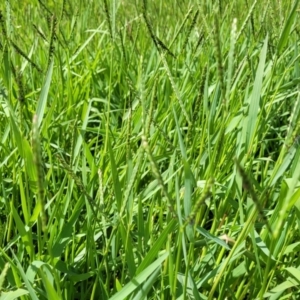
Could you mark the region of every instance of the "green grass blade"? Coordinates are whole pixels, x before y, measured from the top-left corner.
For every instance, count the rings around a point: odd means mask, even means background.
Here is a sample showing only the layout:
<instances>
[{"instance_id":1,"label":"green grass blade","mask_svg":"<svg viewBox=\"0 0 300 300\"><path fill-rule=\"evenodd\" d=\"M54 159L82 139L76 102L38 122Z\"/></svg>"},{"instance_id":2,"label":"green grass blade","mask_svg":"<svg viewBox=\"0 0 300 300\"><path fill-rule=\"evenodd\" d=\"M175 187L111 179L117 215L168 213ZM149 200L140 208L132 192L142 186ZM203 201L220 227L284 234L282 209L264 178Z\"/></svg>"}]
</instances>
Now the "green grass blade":
<instances>
[{"instance_id":1,"label":"green grass blade","mask_svg":"<svg viewBox=\"0 0 300 300\"><path fill-rule=\"evenodd\" d=\"M257 69L256 74L255 80L252 93L250 100L249 107L248 121L246 133L246 147L247 151L251 144L252 145L255 134L255 127L256 129L258 119L257 118L260 105L262 85L263 85L263 80L265 65L267 51L268 41L268 37L266 37L263 47L260 54L259 64Z\"/></svg>"},{"instance_id":2,"label":"green grass blade","mask_svg":"<svg viewBox=\"0 0 300 300\"><path fill-rule=\"evenodd\" d=\"M167 240L168 235L173 231L171 230L176 230L177 226L176 225L176 220L172 219L168 225L163 231L160 235L159 237L151 248L151 251L149 251L144 259L137 269L135 274L139 274L144 271L157 256L159 251L166 242Z\"/></svg>"},{"instance_id":3,"label":"green grass blade","mask_svg":"<svg viewBox=\"0 0 300 300\"><path fill-rule=\"evenodd\" d=\"M47 103L48 95L52 78L52 74L53 70L54 60L52 60L49 66L49 68L47 72L44 84L42 88L40 96L38 101L36 110L37 120L37 127L39 128L42 122L44 115Z\"/></svg>"},{"instance_id":4,"label":"green grass blade","mask_svg":"<svg viewBox=\"0 0 300 300\"><path fill-rule=\"evenodd\" d=\"M127 284L122 288L122 290L117 293L112 297L109 299L112 300L124 299L128 296L133 292L143 283L151 276L151 274L157 270L157 268L160 268L161 263L168 257L169 253L167 252L160 257L145 269Z\"/></svg>"},{"instance_id":5,"label":"green grass blade","mask_svg":"<svg viewBox=\"0 0 300 300\"><path fill-rule=\"evenodd\" d=\"M21 276L22 276L23 280L24 280L25 286L28 290L29 293L32 300L37 300L39 299L32 285L27 278L25 273L18 259L14 253L12 251L12 257L13 255L15 262L16 260L16 264Z\"/></svg>"},{"instance_id":6,"label":"green grass blade","mask_svg":"<svg viewBox=\"0 0 300 300\"><path fill-rule=\"evenodd\" d=\"M295 0L294 4L290 13L286 20L280 36L277 48L277 52L280 53L282 52L288 41L290 34L291 28L293 24L297 13L297 9L299 1L300 0Z\"/></svg>"},{"instance_id":7,"label":"green grass blade","mask_svg":"<svg viewBox=\"0 0 300 300\"><path fill-rule=\"evenodd\" d=\"M6 292L2 292L0 298L0 300L14 300L26 295L30 294L29 293L28 291L20 288L21 289L18 289L14 291Z\"/></svg>"}]
</instances>

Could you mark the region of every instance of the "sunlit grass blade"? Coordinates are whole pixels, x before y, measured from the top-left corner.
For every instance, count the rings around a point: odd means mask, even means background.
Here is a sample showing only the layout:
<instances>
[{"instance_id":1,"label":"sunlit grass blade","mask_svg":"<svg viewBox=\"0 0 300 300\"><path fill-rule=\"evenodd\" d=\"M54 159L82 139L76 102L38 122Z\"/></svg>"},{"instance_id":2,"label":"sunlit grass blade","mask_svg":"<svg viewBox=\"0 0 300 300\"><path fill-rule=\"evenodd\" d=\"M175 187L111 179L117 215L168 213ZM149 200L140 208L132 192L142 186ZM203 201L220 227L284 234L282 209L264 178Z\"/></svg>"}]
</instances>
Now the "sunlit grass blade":
<instances>
[{"instance_id":1,"label":"sunlit grass blade","mask_svg":"<svg viewBox=\"0 0 300 300\"><path fill-rule=\"evenodd\" d=\"M42 121L43 120L46 107L48 98L48 95L52 78L52 74L53 70L54 60L52 60L47 71L47 72L44 84L42 88L40 96L38 101L36 111L37 119L37 123L38 129L41 125Z\"/></svg>"},{"instance_id":2,"label":"sunlit grass blade","mask_svg":"<svg viewBox=\"0 0 300 300\"><path fill-rule=\"evenodd\" d=\"M265 66L266 54L267 56L268 37L266 37L263 47L260 54L259 64L256 71L256 75L254 83L253 89L249 103L249 108L248 121L246 133L246 149L248 152L251 148L255 134L255 130L257 126L258 111L259 111L261 99L261 91L263 83L263 79Z\"/></svg>"},{"instance_id":3,"label":"sunlit grass blade","mask_svg":"<svg viewBox=\"0 0 300 300\"><path fill-rule=\"evenodd\" d=\"M295 18L297 13L297 9L299 1L300 0L295 0L292 8L289 15L286 20L283 29L282 27L282 32L281 32L277 48L278 53L282 53L281 52L286 45L290 34L291 28L294 23Z\"/></svg>"},{"instance_id":4,"label":"sunlit grass blade","mask_svg":"<svg viewBox=\"0 0 300 300\"><path fill-rule=\"evenodd\" d=\"M151 276L151 274L157 270L163 262L168 256L168 252L166 252L150 265L146 268L140 273L117 293L112 297L111 296L110 300L124 299L134 291Z\"/></svg>"},{"instance_id":5,"label":"sunlit grass blade","mask_svg":"<svg viewBox=\"0 0 300 300\"><path fill-rule=\"evenodd\" d=\"M57 5L38 0L35 4L31 1L0 1L0 196L0 239L1 299L18 297L25 300L42 298L94 300L99 299L263 299L300 298L298 286L300 207L299 163L300 157L299 36L297 19L300 1L197 1L102 1L102 5L95 1L62 1Z\"/></svg>"}]
</instances>

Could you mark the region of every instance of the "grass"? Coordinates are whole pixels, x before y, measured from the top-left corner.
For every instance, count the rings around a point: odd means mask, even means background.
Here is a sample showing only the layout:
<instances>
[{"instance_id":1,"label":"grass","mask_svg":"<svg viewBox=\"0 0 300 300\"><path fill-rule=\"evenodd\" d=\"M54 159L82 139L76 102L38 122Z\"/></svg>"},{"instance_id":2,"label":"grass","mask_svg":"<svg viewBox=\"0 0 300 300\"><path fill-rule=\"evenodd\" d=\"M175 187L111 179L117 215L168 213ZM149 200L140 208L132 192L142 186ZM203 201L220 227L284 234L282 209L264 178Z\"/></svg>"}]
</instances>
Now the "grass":
<instances>
[{"instance_id":1,"label":"grass","mask_svg":"<svg viewBox=\"0 0 300 300\"><path fill-rule=\"evenodd\" d=\"M57 2L28 0L19 2L7 1L0 4L0 79L0 271L0 299L291 299L299 299L300 167L300 99L298 1L180 1L65 1Z\"/></svg>"}]
</instances>

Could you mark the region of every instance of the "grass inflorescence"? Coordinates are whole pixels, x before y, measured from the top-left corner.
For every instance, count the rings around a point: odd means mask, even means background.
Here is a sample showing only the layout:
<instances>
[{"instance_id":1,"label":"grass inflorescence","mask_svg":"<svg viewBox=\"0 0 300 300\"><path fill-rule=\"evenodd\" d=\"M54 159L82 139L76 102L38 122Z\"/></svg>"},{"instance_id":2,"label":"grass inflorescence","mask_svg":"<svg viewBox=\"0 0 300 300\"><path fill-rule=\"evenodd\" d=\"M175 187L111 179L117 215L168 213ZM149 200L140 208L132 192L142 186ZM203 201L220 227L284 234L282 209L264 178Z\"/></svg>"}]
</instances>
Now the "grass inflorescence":
<instances>
[{"instance_id":1,"label":"grass inflorescence","mask_svg":"<svg viewBox=\"0 0 300 300\"><path fill-rule=\"evenodd\" d=\"M299 299L299 292L300 160L300 90L298 1L197 1L101 1L25 1L1 1L0 6L0 272L0 299L238 299Z\"/></svg>"}]
</instances>

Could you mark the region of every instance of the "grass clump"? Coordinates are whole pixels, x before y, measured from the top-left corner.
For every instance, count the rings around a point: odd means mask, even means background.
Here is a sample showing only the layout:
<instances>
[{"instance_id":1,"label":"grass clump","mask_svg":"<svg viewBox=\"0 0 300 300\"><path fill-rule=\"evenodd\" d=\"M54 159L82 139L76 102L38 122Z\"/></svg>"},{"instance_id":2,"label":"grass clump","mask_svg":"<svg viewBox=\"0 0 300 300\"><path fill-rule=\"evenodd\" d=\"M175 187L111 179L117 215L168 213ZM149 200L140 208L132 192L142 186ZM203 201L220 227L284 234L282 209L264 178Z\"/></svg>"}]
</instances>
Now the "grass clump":
<instances>
[{"instance_id":1,"label":"grass clump","mask_svg":"<svg viewBox=\"0 0 300 300\"><path fill-rule=\"evenodd\" d=\"M208 1L191 2L187 1L104 1L100 4L92 1L64 1L60 3L27 0L20 2L6 1L0 4L0 121L0 271L1 299L299 299L299 272L300 168L299 31L297 22L299 1L233 1L229 3Z\"/></svg>"}]
</instances>

